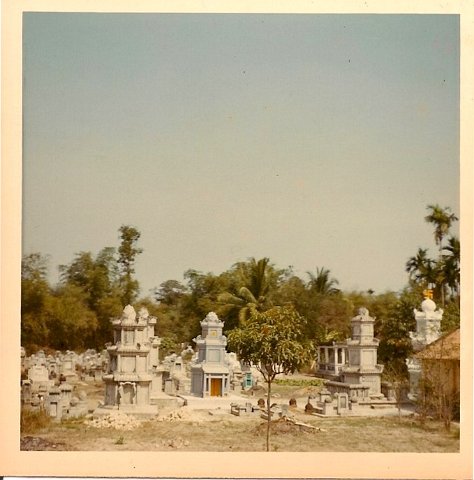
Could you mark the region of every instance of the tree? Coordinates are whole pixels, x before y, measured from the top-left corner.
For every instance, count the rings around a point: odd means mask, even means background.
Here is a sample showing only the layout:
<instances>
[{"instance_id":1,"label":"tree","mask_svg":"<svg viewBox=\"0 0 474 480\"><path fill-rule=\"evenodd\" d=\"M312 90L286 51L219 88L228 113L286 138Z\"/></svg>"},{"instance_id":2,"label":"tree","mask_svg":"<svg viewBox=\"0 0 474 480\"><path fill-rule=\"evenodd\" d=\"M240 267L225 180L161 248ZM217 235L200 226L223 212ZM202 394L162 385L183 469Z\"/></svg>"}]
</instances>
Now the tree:
<instances>
[{"instance_id":1,"label":"tree","mask_svg":"<svg viewBox=\"0 0 474 480\"><path fill-rule=\"evenodd\" d=\"M338 293L340 290L334 286L340 283L335 279L330 277L330 270L323 268L316 267L316 276L311 272L307 272L310 278L308 285L310 290L314 291L316 293L324 295L329 295Z\"/></svg>"},{"instance_id":2,"label":"tree","mask_svg":"<svg viewBox=\"0 0 474 480\"><path fill-rule=\"evenodd\" d=\"M95 313L88 308L86 295L80 287L71 284L58 288L50 303L47 315L47 322L49 333L50 331L48 346L52 348L60 350L71 349L84 349L89 347L94 343L95 335L98 325L97 319Z\"/></svg>"},{"instance_id":3,"label":"tree","mask_svg":"<svg viewBox=\"0 0 474 480\"><path fill-rule=\"evenodd\" d=\"M406 263L406 272L409 273L410 278L418 283L423 283L427 287L430 283L434 283L435 278L434 275L434 260L430 259L427 254L428 249L419 248L416 255L410 258Z\"/></svg>"},{"instance_id":4,"label":"tree","mask_svg":"<svg viewBox=\"0 0 474 480\"><path fill-rule=\"evenodd\" d=\"M119 315L123 309L118 274L118 267L115 248L107 247L101 250L94 259L91 252L79 252L70 264L59 266L61 282L57 295L68 291L67 287L73 286L82 290L84 300L90 310L95 316L98 322L98 326L93 337L90 337L90 347L100 348L112 338L112 327L110 323L110 318Z\"/></svg>"},{"instance_id":5,"label":"tree","mask_svg":"<svg viewBox=\"0 0 474 480\"><path fill-rule=\"evenodd\" d=\"M136 256L144 251L142 249L137 247L136 245L141 235L139 231L135 228L130 226L123 225L119 228L121 243L118 250L119 255L118 262L120 269L120 279L122 290L122 304L127 305L133 303L137 296L139 291L139 282L131 277L135 272L134 267Z\"/></svg>"},{"instance_id":6,"label":"tree","mask_svg":"<svg viewBox=\"0 0 474 480\"><path fill-rule=\"evenodd\" d=\"M428 205L427 208L430 212L425 218L425 221L434 225L435 228L434 233L435 242L441 252L442 246L442 242L444 238L447 234L453 223L459 219L451 212L450 207L441 208L438 204L434 205Z\"/></svg>"},{"instance_id":7,"label":"tree","mask_svg":"<svg viewBox=\"0 0 474 480\"><path fill-rule=\"evenodd\" d=\"M182 297L188 293L188 289L183 285L179 282L175 280L168 280L161 283L159 288L154 288L154 296L157 301L164 304L168 305L172 305L177 304Z\"/></svg>"},{"instance_id":8,"label":"tree","mask_svg":"<svg viewBox=\"0 0 474 480\"><path fill-rule=\"evenodd\" d=\"M442 266L442 261L443 239L448 233L453 223L459 219L451 212L449 207L442 208L437 204L435 205L428 205L427 209L431 212L425 217L425 221L434 225L434 236L436 245L439 247L439 263L437 271L437 283L440 284L441 292L441 302L444 309L445 299L444 285L446 278Z\"/></svg>"},{"instance_id":9,"label":"tree","mask_svg":"<svg viewBox=\"0 0 474 480\"><path fill-rule=\"evenodd\" d=\"M233 266L239 280L240 285L232 292L224 292L218 296L218 301L221 306L224 317L237 311L240 326L245 324L251 316L257 312L261 312L270 307L271 303L269 296L272 290L276 289L282 271L277 271L270 262L269 258L263 258L257 261L253 257L247 262L240 262Z\"/></svg>"},{"instance_id":10,"label":"tree","mask_svg":"<svg viewBox=\"0 0 474 480\"><path fill-rule=\"evenodd\" d=\"M460 282L460 242L458 238L452 235L448 240L448 245L441 250L448 252L448 254L443 256L443 263L446 282L451 291L450 298L459 298Z\"/></svg>"},{"instance_id":11,"label":"tree","mask_svg":"<svg viewBox=\"0 0 474 480\"><path fill-rule=\"evenodd\" d=\"M434 225L434 235L435 243L438 247L439 251L438 260L430 259L427 254L428 249L419 248L417 254L406 262L406 270L409 274L410 281L422 286L425 288L430 288L434 290L435 298L439 298L443 309L445 306L445 301L448 288L450 292L450 301L459 299L459 267L460 249L459 240L453 236L449 238L447 247L443 244L443 240L447 236L452 225L458 219L451 211L449 207L443 209L438 205L428 205L429 215L425 216L425 221Z\"/></svg>"},{"instance_id":12,"label":"tree","mask_svg":"<svg viewBox=\"0 0 474 480\"><path fill-rule=\"evenodd\" d=\"M315 352L314 346L304 335L306 321L291 305L281 307L274 307L264 312L255 312L249 319L245 326L233 330L228 334L229 347L238 354L241 360L254 364L262 375L267 385L267 419L266 450L269 450L271 412L270 408L272 383L277 375L291 373L300 368L314 358Z\"/></svg>"},{"instance_id":13,"label":"tree","mask_svg":"<svg viewBox=\"0 0 474 480\"><path fill-rule=\"evenodd\" d=\"M391 364L384 368L383 376L384 380L389 383L394 395L398 411L398 418L401 422L401 408L402 404L409 389L409 382L407 372L402 370Z\"/></svg>"},{"instance_id":14,"label":"tree","mask_svg":"<svg viewBox=\"0 0 474 480\"><path fill-rule=\"evenodd\" d=\"M51 296L50 288L47 280L48 262L48 258L38 253L34 253L23 256L21 266L21 344L26 348L32 350L40 346L46 346L48 341L47 313Z\"/></svg>"},{"instance_id":15,"label":"tree","mask_svg":"<svg viewBox=\"0 0 474 480\"><path fill-rule=\"evenodd\" d=\"M386 364L386 368L396 375L403 376L407 376L407 369L405 360L411 356L413 352L412 341L411 343L410 332L416 330L416 323L413 313L414 308L418 305L421 292L406 289L401 294L399 298L391 303L386 314L382 319L380 327L380 345L378 351L378 357L382 363Z\"/></svg>"}]
</instances>

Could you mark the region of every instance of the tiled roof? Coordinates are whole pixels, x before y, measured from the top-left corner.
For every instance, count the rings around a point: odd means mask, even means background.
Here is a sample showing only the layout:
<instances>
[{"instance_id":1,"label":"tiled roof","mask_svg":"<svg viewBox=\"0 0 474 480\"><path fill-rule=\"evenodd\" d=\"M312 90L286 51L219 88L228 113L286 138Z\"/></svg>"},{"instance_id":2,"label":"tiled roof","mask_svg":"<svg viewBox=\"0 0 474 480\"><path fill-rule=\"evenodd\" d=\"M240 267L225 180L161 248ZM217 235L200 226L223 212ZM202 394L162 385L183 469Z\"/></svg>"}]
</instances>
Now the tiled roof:
<instances>
[{"instance_id":1,"label":"tiled roof","mask_svg":"<svg viewBox=\"0 0 474 480\"><path fill-rule=\"evenodd\" d=\"M460 329L458 329L441 337L437 340L427 346L415 355L415 358L427 360L460 360Z\"/></svg>"}]
</instances>

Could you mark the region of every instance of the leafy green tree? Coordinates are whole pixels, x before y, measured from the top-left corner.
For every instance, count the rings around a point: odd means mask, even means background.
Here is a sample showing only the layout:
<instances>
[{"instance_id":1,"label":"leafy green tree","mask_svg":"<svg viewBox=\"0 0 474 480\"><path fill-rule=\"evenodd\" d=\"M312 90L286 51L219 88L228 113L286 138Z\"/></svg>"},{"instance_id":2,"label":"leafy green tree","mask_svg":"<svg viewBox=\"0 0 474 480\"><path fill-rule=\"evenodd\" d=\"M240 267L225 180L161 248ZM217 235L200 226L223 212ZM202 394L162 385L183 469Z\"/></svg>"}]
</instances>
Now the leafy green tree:
<instances>
[{"instance_id":1,"label":"leafy green tree","mask_svg":"<svg viewBox=\"0 0 474 480\"><path fill-rule=\"evenodd\" d=\"M304 316L307 320L305 329L307 337L320 343L326 343L342 339L349 333L348 319L353 309L352 304L340 290L334 287L339 281L330 277L330 271L324 268L318 269L315 276L309 271L310 280L306 283L298 277L292 274L291 268L286 271L274 296L273 300L276 305L293 305L300 315Z\"/></svg>"},{"instance_id":2,"label":"leafy green tree","mask_svg":"<svg viewBox=\"0 0 474 480\"><path fill-rule=\"evenodd\" d=\"M144 251L136 246L141 234L136 228L126 225L122 225L119 230L120 234L121 243L118 250L119 255L118 262L120 269L120 280L122 291L122 302L125 306L132 303L136 300L139 290L139 282L132 277L135 272L135 264L136 256Z\"/></svg>"},{"instance_id":3,"label":"leafy green tree","mask_svg":"<svg viewBox=\"0 0 474 480\"><path fill-rule=\"evenodd\" d=\"M326 344L335 341L342 340L347 337L350 332L350 324L349 320L353 311L353 304L344 295L337 293L338 294L323 295L318 298L316 302L316 309L314 314L310 314L308 324L313 327L309 337L322 344Z\"/></svg>"},{"instance_id":4,"label":"leafy green tree","mask_svg":"<svg viewBox=\"0 0 474 480\"><path fill-rule=\"evenodd\" d=\"M189 292L186 286L175 280L168 280L161 283L159 288L154 288L154 297L159 303L163 303L169 305L177 304L181 298L182 298Z\"/></svg>"},{"instance_id":5,"label":"leafy green tree","mask_svg":"<svg viewBox=\"0 0 474 480\"><path fill-rule=\"evenodd\" d=\"M444 310L443 315L441 322L441 331L444 333L448 333L460 327L460 308L459 303L455 301L450 301L446 306Z\"/></svg>"},{"instance_id":6,"label":"leafy green tree","mask_svg":"<svg viewBox=\"0 0 474 480\"><path fill-rule=\"evenodd\" d=\"M229 348L237 353L241 360L255 365L267 384L267 418L266 451L270 450L271 392L272 383L277 375L291 373L305 365L314 358L315 350L313 343L306 339L304 332L306 320L291 306L278 306L263 312L256 312L250 317L245 326L234 329L228 334Z\"/></svg>"},{"instance_id":7,"label":"leafy green tree","mask_svg":"<svg viewBox=\"0 0 474 480\"><path fill-rule=\"evenodd\" d=\"M52 298L47 315L47 322L49 333L49 347L60 350L71 349L82 349L87 348L93 343L98 324L96 316L87 306L87 298L83 291L80 287L72 285L58 287L56 294Z\"/></svg>"},{"instance_id":8,"label":"leafy green tree","mask_svg":"<svg viewBox=\"0 0 474 480\"><path fill-rule=\"evenodd\" d=\"M407 369L405 360L410 357L413 352L412 344L409 333L416 330L416 324L413 311L419 304L420 298L422 298L420 290L405 289L400 296L390 307L380 326L380 343L378 351L378 359L395 375L402 376L407 375Z\"/></svg>"},{"instance_id":9,"label":"leafy green tree","mask_svg":"<svg viewBox=\"0 0 474 480\"><path fill-rule=\"evenodd\" d=\"M21 343L27 350L32 351L39 347L47 346L49 333L47 325L47 312L51 296L50 288L47 280L48 264L48 258L38 253L34 253L23 256L21 266Z\"/></svg>"},{"instance_id":10,"label":"leafy green tree","mask_svg":"<svg viewBox=\"0 0 474 480\"><path fill-rule=\"evenodd\" d=\"M98 326L94 332L94 336L90 338L89 347L100 348L112 338L112 330L109 318L119 315L122 309L122 302L118 274L118 267L114 247L105 247L94 258L91 252L79 252L70 264L59 266L62 287L74 286L82 290L84 302L95 316L98 322Z\"/></svg>"},{"instance_id":11,"label":"leafy green tree","mask_svg":"<svg viewBox=\"0 0 474 480\"><path fill-rule=\"evenodd\" d=\"M309 300L305 283L302 279L295 275L291 274L286 276L280 284L277 292L275 292L276 302L280 305L292 304L300 313L308 308L308 302Z\"/></svg>"}]
</instances>

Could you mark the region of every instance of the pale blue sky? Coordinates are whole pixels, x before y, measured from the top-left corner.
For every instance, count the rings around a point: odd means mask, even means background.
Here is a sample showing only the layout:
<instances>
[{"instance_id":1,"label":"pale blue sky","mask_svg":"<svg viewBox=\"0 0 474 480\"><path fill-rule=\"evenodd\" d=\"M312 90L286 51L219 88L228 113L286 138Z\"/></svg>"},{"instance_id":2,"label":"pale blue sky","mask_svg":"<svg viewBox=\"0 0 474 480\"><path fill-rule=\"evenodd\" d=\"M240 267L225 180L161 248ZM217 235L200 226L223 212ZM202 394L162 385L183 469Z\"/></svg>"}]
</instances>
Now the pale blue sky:
<instances>
[{"instance_id":1,"label":"pale blue sky","mask_svg":"<svg viewBox=\"0 0 474 480\"><path fill-rule=\"evenodd\" d=\"M23 253L38 251L51 256L52 279L56 280L56 265L70 262L76 252L119 246L118 229L123 223L135 226L142 234L136 272L144 293L168 279L180 279L187 268L219 273L241 259L267 256L281 268L292 264L299 275L322 266L329 268L343 289L400 290L406 283L405 262L420 247L432 246L432 228L423 221L428 203L438 203L459 213L459 19L451 15L81 14L28 13L24 15L24 94Z\"/></svg>"}]
</instances>

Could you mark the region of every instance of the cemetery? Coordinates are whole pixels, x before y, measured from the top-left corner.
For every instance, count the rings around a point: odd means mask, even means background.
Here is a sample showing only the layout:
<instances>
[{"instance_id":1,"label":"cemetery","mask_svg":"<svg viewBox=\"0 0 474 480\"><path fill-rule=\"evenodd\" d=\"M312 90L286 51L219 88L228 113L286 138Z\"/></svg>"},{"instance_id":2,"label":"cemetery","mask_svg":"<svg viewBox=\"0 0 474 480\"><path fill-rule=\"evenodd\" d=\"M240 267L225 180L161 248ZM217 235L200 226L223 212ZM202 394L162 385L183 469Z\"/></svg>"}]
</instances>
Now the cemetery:
<instances>
[{"instance_id":1,"label":"cemetery","mask_svg":"<svg viewBox=\"0 0 474 480\"><path fill-rule=\"evenodd\" d=\"M159 351L161 342L155 331L158 320L142 307L138 312L129 304L118 318L112 318L113 340L101 353L91 349L80 354L70 351L47 354L41 350L28 357L21 351L22 384L21 389L22 408L32 412L44 412L58 428L65 422L89 432L131 432L141 429L143 425L180 424L187 428L204 423L221 423L227 428L258 427L268 420L268 410L273 430L300 435L324 435L326 430L320 419L367 418L369 423L393 419L398 415L413 418L422 361L415 356L406 360L410 374L410 388L400 406L389 383L382 381L383 366L377 362L378 341L374 336L374 319L366 308L360 308L351 321L351 337L345 341L319 346L314 371L303 375L296 373L284 377L300 383L300 387L285 388L277 384L273 390L272 404L267 411L264 383L258 369L239 360L235 353L227 351L227 338L222 332L224 324L213 311L201 321L201 334L194 338L195 347L188 344L178 356L175 352L160 359ZM428 296L421 304L421 311L414 310L418 330L410 335L417 352L439 339L439 323L443 313ZM182 441L163 444L159 447L186 448L192 443ZM30 437L23 436L27 446Z\"/></svg>"}]
</instances>

